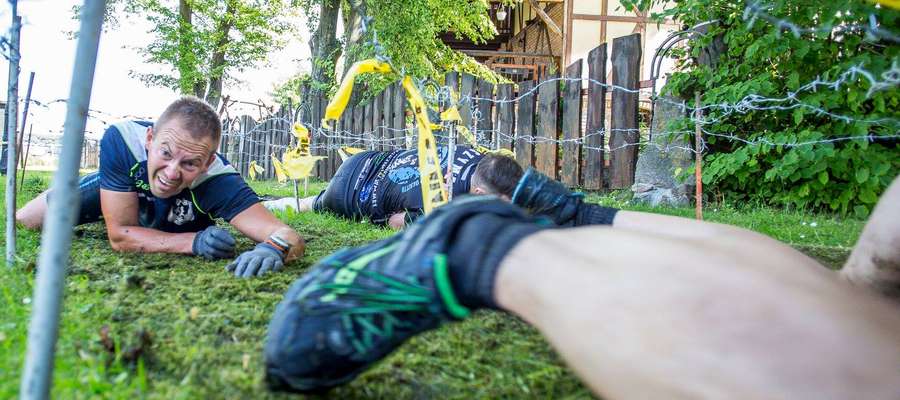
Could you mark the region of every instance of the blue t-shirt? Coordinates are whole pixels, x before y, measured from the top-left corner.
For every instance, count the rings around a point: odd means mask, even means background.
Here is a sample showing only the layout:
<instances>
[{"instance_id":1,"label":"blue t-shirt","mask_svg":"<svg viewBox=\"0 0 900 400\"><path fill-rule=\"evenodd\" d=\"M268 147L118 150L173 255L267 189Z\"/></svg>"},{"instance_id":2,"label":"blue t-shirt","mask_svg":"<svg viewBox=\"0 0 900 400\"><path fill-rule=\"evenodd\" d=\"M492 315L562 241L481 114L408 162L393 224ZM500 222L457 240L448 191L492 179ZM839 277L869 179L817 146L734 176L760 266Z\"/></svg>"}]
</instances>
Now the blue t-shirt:
<instances>
[{"instance_id":1,"label":"blue t-shirt","mask_svg":"<svg viewBox=\"0 0 900 400\"><path fill-rule=\"evenodd\" d=\"M402 211L417 212L424 208L423 203L417 150L397 150L388 152L373 152L371 157L355 179L352 194L357 202L357 207L365 215L369 215L371 220L376 223L383 223L394 213ZM469 146L458 146L453 157L453 170L455 179L452 186L453 196L469 193L471 178L478 163L484 156ZM447 171L448 158L448 147L438 147L437 151L442 174Z\"/></svg>"},{"instance_id":2,"label":"blue t-shirt","mask_svg":"<svg viewBox=\"0 0 900 400\"><path fill-rule=\"evenodd\" d=\"M119 192L136 192L138 197L140 226L174 233L199 231L214 224L214 218L222 218L229 221L241 212L260 201L258 196L246 183L232 166L219 153L206 173L198 177L189 188L170 198L157 198L151 193L148 179L146 139L147 129L153 123L145 121L122 121L112 125L106 130L100 143L100 157L99 176L101 189Z\"/></svg>"}]
</instances>

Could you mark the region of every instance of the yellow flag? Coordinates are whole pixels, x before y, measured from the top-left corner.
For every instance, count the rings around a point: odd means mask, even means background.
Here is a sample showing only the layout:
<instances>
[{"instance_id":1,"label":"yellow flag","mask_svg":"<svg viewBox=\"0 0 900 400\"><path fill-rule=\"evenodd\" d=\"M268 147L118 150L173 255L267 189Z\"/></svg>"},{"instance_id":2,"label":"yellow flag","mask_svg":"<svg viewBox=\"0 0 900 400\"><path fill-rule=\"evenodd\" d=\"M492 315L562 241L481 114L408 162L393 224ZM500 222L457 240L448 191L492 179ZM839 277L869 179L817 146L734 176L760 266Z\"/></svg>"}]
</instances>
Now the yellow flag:
<instances>
[{"instance_id":1,"label":"yellow flag","mask_svg":"<svg viewBox=\"0 0 900 400\"><path fill-rule=\"evenodd\" d=\"M285 182L287 179L287 175L282 164L274 154L272 154L271 157L277 180L281 183Z\"/></svg>"},{"instance_id":2,"label":"yellow flag","mask_svg":"<svg viewBox=\"0 0 900 400\"><path fill-rule=\"evenodd\" d=\"M257 164L255 160L252 160L249 165L248 172L249 175L251 180L256 180L258 174L260 174L264 173L264 169L260 166Z\"/></svg>"},{"instance_id":3,"label":"yellow flag","mask_svg":"<svg viewBox=\"0 0 900 400\"><path fill-rule=\"evenodd\" d=\"M314 156L304 155L300 153L299 149L295 148L284 153L283 160L283 168L287 175L292 179L301 179L309 177L316 162L316 161L326 158L321 156Z\"/></svg>"}]
</instances>

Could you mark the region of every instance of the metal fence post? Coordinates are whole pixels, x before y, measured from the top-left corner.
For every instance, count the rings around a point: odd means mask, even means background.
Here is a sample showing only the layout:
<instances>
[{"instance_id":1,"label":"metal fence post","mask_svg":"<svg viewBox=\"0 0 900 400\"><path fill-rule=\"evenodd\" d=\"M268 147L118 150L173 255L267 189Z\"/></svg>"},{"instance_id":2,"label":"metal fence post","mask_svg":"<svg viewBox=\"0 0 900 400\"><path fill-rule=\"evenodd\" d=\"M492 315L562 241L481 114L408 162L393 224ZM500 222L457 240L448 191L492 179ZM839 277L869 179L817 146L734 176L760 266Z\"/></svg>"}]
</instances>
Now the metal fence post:
<instances>
[{"instance_id":1,"label":"metal fence post","mask_svg":"<svg viewBox=\"0 0 900 400\"><path fill-rule=\"evenodd\" d=\"M17 2L12 0L12 25L10 29L9 72L6 121L7 138L6 155L6 171L7 175L6 188L6 246L5 259L7 267L12 267L15 261L16 249L16 227L15 223L17 167L18 159L16 150L18 125L17 121L18 111L18 90L19 60L20 56L19 47L20 42L19 37L21 26L21 18L17 14Z\"/></svg>"},{"instance_id":2,"label":"metal fence post","mask_svg":"<svg viewBox=\"0 0 900 400\"><path fill-rule=\"evenodd\" d=\"M53 192L44 221L41 247L33 296L34 301L28 334L27 350L19 394L21 399L47 399L50 393L55 347L57 340L64 282L79 200L77 187L79 164L96 63L101 27L106 4L106 0L86 0L81 15L81 22L64 128L63 145L58 169L54 174L52 185Z\"/></svg>"}]
</instances>

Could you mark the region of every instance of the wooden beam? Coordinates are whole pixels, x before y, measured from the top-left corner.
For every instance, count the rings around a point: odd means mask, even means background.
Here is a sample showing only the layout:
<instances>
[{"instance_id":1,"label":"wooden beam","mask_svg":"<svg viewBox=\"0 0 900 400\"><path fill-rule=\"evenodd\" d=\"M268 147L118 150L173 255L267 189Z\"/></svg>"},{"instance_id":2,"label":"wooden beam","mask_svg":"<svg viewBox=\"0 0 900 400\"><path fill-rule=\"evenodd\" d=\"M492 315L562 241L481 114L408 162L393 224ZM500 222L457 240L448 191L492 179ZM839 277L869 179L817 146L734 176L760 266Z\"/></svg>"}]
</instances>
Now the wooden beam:
<instances>
[{"instance_id":1,"label":"wooden beam","mask_svg":"<svg viewBox=\"0 0 900 400\"><path fill-rule=\"evenodd\" d=\"M655 21L648 17L626 16L605 15L583 14L573 14L573 19L579 20L602 21L622 22L641 23L651 23ZM678 25L671 19L667 19L660 24L670 25Z\"/></svg>"},{"instance_id":2,"label":"wooden beam","mask_svg":"<svg viewBox=\"0 0 900 400\"><path fill-rule=\"evenodd\" d=\"M563 36L563 32L553 21L539 5L537 0L528 0L531 6L549 29L553 30L557 35Z\"/></svg>"},{"instance_id":3,"label":"wooden beam","mask_svg":"<svg viewBox=\"0 0 900 400\"><path fill-rule=\"evenodd\" d=\"M555 56L551 54L539 54L526 52L504 51L475 50L459 50L463 53L471 56L492 57L490 56L505 57L527 57L550 58Z\"/></svg>"}]
</instances>

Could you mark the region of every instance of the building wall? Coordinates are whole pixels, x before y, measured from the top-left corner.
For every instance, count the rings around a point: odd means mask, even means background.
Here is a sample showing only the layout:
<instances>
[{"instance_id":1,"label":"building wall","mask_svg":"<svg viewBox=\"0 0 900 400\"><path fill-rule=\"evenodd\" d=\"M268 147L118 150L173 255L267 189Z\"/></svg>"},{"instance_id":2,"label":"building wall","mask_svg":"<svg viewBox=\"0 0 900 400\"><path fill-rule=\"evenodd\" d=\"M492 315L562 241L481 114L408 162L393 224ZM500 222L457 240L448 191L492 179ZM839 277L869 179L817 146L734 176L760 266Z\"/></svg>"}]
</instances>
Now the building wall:
<instances>
[{"instance_id":1,"label":"building wall","mask_svg":"<svg viewBox=\"0 0 900 400\"><path fill-rule=\"evenodd\" d=\"M567 44L566 59L570 63L581 59L586 60L589 51L603 43L608 43L611 52L612 39L640 32L643 44L641 61L642 65L641 80L645 81L650 79L651 59L659 46L666 37L679 29L679 25L671 20L660 24L650 21L649 15L663 10L669 6L668 4L655 5L651 11L645 14L623 8L620 1L610 0L568 0L566 28L567 34L571 39ZM666 60L661 69L663 73L656 86L660 88L664 82L664 73L672 69L672 60ZM608 63L608 75L610 67Z\"/></svg>"}]
</instances>

